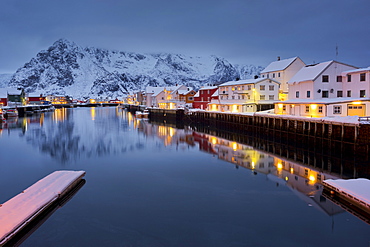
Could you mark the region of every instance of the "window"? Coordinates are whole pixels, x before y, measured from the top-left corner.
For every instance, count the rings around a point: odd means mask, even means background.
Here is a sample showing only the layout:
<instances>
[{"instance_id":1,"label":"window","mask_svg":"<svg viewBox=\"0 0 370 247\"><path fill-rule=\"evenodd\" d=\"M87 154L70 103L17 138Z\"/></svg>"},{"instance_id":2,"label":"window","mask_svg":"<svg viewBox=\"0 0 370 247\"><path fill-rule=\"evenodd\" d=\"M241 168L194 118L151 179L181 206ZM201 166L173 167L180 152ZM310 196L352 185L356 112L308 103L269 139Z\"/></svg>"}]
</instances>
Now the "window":
<instances>
[{"instance_id":1,"label":"window","mask_svg":"<svg viewBox=\"0 0 370 247\"><path fill-rule=\"evenodd\" d=\"M360 90L360 97L365 97L365 90Z\"/></svg>"},{"instance_id":2,"label":"window","mask_svg":"<svg viewBox=\"0 0 370 247\"><path fill-rule=\"evenodd\" d=\"M296 98L299 98L299 91L296 91Z\"/></svg>"},{"instance_id":3,"label":"window","mask_svg":"<svg viewBox=\"0 0 370 247\"><path fill-rule=\"evenodd\" d=\"M329 95L328 91L324 90L322 92L322 98L328 98L328 94Z\"/></svg>"},{"instance_id":4,"label":"window","mask_svg":"<svg viewBox=\"0 0 370 247\"><path fill-rule=\"evenodd\" d=\"M236 97L232 96L232 100L233 99Z\"/></svg>"},{"instance_id":5,"label":"window","mask_svg":"<svg viewBox=\"0 0 370 247\"><path fill-rule=\"evenodd\" d=\"M272 91L274 90L274 85L269 85L269 90Z\"/></svg>"},{"instance_id":6,"label":"window","mask_svg":"<svg viewBox=\"0 0 370 247\"><path fill-rule=\"evenodd\" d=\"M195 98L192 97L187 98L191 101Z\"/></svg>"},{"instance_id":7,"label":"window","mask_svg":"<svg viewBox=\"0 0 370 247\"><path fill-rule=\"evenodd\" d=\"M348 90L347 93L347 97L351 97L351 90Z\"/></svg>"},{"instance_id":8,"label":"window","mask_svg":"<svg viewBox=\"0 0 370 247\"><path fill-rule=\"evenodd\" d=\"M305 108L305 112L308 113L309 113L309 109L310 109L309 105L306 105Z\"/></svg>"},{"instance_id":9,"label":"window","mask_svg":"<svg viewBox=\"0 0 370 247\"><path fill-rule=\"evenodd\" d=\"M250 95L247 95L247 99L250 100L251 99Z\"/></svg>"},{"instance_id":10,"label":"window","mask_svg":"<svg viewBox=\"0 0 370 247\"><path fill-rule=\"evenodd\" d=\"M283 111L286 111L286 105L283 105Z\"/></svg>"},{"instance_id":11,"label":"window","mask_svg":"<svg viewBox=\"0 0 370 247\"><path fill-rule=\"evenodd\" d=\"M329 75L322 75L322 82L329 82Z\"/></svg>"},{"instance_id":12,"label":"window","mask_svg":"<svg viewBox=\"0 0 370 247\"><path fill-rule=\"evenodd\" d=\"M307 98L310 98L310 91L307 91Z\"/></svg>"},{"instance_id":13,"label":"window","mask_svg":"<svg viewBox=\"0 0 370 247\"><path fill-rule=\"evenodd\" d=\"M265 95L260 95L260 100L265 100Z\"/></svg>"},{"instance_id":14,"label":"window","mask_svg":"<svg viewBox=\"0 0 370 247\"><path fill-rule=\"evenodd\" d=\"M264 91L265 89L265 85L260 85L260 91Z\"/></svg>"},{"instance_id":15,"label":"window","mask_svg":"<svg viewBox=\"0 0 370 247\"><path fill-rule=\"evenodd\" d=\"M337 92L337 97L343 97L343 91L339 90Z\"/></svg>"},{"instance_id":16,"label":"window","mask_svg":"<svg viewBox=\"0 0 370 247\"><path fill-rule=\"evenodd\" d=\"M269 95L269 100L274 100L274 95Z\"/></svg>"},{"instance_id":17,"label":"window","mask_svg":"<svg viewBox=\"0 0 370 247\"><path fill-rule=\"evenodd\" d=\"M347 82L351 82L351 75L347 75Z\"/></svg>"},{"instance_id":18,"label":"window","mask_svg":"<svg viewBox=\"0 0 370 247\"><path fill-rule=\"evenodd\" d=\"M360 76L360 81L365 81L366 79L366 74L365 73L361 73Z\"/></svg>"},{"instance_id":19,"label":"window","mask_svg":"<svg viewBox=\"0 0 370 247\"><path fill-rule=\"evenodd\" d=\"M323 112L323 106L319 106L318 108L318 112L321 113Z\"/></svg>"},{"instance_id":20,"label":"window","mask_svg":"<svg viewBox=\"0 0 370 247\"><path fill-rule=\"evenodd\" d=\"M275 73L273 73L273 78L275 78Z\"/></svg>"},{"instance_id":21,"label":"window","mask_svg":"<svg viewBox=\"0 0 370 247\"><path fill-rule=\"evenodd\" d=\"M337 76L337 82L342 82L342 76Z\"/></svg>"},{"instance_id":22,"label":"window","mask_svg":"<svg viewBox=\"0 0 370 247\"><path fill-rule=\"evenodd\" d=\"M251 85L248 85L247 88L247 90L251 90Z\"/></svg>"},{"instance_id":23,"label":"window","mask_svg":"<svg viewBox=\"0 0 370 247\"><path fill-rule=\"evenodd\" d=\"M278 74L278 77L280 77L280 71Z\"/></svg>"},{"instance_id":24,"label":"window","mask_svg":"<svg viewBox=\"0 0 370 247\"><path fill-rule=\"evenodd\" d=\"M341 114L341 106L334 106L333 110L333 114Z\"/></svg>"}]
</instances>

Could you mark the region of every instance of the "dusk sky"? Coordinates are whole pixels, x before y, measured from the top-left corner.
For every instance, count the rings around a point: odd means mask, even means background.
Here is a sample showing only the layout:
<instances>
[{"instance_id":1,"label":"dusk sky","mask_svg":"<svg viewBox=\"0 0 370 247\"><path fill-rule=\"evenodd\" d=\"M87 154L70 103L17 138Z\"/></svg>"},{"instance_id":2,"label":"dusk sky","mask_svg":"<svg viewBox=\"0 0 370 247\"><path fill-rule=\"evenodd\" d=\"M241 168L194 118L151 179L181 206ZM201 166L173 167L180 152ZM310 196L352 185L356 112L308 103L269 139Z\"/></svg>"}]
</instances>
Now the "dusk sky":
<instances>
[{"instance_id":1,"label":"dusk sky","mask_svg":"<svg viewBox=\"0 0 370 247\"><path fill-rule=\"evenodd\" d=\"M140 0L0 0L0 73L13 73L27 62L40 51L46 49L59 39L64 38L83 47L90 46L115 50L143 53L169 52L195 56L214 55L223 57L232 63L261 65L265 67L279 56L283 59L298 56L306 63L320 62L334 60L360 67L370 67L370 0L312 0L308 1L292 0Z\"/></svg>"}]
</instances>

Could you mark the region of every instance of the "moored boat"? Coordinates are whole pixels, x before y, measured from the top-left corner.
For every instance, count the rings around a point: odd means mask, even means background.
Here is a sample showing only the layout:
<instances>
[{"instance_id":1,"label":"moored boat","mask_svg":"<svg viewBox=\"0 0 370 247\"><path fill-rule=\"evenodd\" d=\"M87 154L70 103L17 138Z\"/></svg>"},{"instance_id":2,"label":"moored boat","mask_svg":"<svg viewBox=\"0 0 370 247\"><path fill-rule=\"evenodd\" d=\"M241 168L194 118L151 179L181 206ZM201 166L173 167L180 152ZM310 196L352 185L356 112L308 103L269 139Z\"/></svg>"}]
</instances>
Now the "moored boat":
<instances>
[{"instance_id":1,"label":"moored boat","mask_svg":"<svg viewBox=\"0 0 370 247\"><path fill-rule=\"evenodd\" d=\"M5 118L11 118L18 117L18 113L17 109L12 109L8 108L10 109L6 109L4 113Z\"/></svg>"}]
</instances>

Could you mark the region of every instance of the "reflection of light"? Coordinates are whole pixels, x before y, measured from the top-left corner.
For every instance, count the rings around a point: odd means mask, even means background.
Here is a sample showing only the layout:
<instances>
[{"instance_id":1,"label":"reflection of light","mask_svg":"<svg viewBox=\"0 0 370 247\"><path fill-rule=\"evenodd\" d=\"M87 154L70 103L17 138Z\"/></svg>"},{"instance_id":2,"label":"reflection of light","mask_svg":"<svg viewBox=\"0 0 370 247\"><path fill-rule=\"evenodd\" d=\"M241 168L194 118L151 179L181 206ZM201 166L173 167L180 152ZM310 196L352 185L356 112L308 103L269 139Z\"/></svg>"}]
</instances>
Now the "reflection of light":
<instances>
[{"instance_id":1,"label":"reflection of light","mask_svg":"<svg viewBox=\"0 0 370 247\"><path fill-rule=\"evenodd\" d=\"M315 177L312 175L310 175L309 178L310 182L315 182Z\"/></svg>"},{"instance_id":2,"label":"reflection of light","mask_svg":"<svg viewBox=\"0 0 370 247\"><path fill-rule=\"evenodd\" d=\"M253 160L251 164L253 170L254 168L255 170L255 162Z\"/></svg>"},{"instance_id":3,"label":"reflection of light","mask_svg":"<svg viewBox=\"0 0 370 247\"><path fill-rule=\"evenodd\" d=\"M211 137L211 142L213 145L217 144L217 138L215 137Z\"/></svg>"},{"instance_id":4,"label":"reflection of light","mask_svg":"<svg viewBox=\"0 0 370 247\"><path fill-rule=\"evenodd\" d=\"M233 142L232 145L233 150L236 151L237 149L237 143L235 142Z\"/></svg>"},{"instance_id":5,"label":"reflection of light","mask_svg":"<svg viewBox=\"0 0 370 247\"><path fill-rule=\"evenodd\" d=\"M174 134L175 132L175 129L171 127L169 127L169 134L171 138Z\"/></svg>"},{"instance_id":6,"label":"reflection of light","mask_svg":"<svg viewBox=\"0 0 370 247\"><path fill-rule=\"evenodd\" d=\"M95 107L92 107L91 110L90 114L91 112L91 119L94 120L95 120L96 111L95 113Z\"/></svg>"},{"instance_id":7,"label":"reflection of light","mask_svg":"<svg viewBox=\"0 0 370 247\"><path fill-rule=\"evenodd\" d=\"M286 181L290 180L289 179L286 175L285 180Z\"/></svg>"},{"instance_id":8,"label":"reflection of light","mask_svg":"<svg viewBox=\"0 0 370 247\"><path fill-rule=\"evenodd\" d=\"M283 167L282 163L278 163L277 165L277 169L281 170Z\"/></svg>"},{"instance_id":9,"label":"reflection of light","mask_svg":"<svg viewBox=\"0 0 370 247\"><path fill-rule=\"evenodd\" d=\"M292 166L290 169L290 173L294 174L292 173L294 173L294 168Z\"/></svg>"}]
</instances>

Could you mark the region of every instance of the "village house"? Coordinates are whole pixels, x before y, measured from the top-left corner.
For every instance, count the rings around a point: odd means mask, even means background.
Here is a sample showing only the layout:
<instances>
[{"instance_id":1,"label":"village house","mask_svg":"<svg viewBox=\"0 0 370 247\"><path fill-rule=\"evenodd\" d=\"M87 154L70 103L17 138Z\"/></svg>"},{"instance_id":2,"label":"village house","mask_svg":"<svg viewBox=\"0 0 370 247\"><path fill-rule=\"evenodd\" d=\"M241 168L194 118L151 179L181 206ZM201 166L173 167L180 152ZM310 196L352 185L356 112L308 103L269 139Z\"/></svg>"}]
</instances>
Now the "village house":
<instances>
[{"instance_id":1,"label":"village house","mask_svg":"<svg viewBox=\"0 0 370 247\"><path fill-rule=\"evenodd\" d=\"M177 86L161 87L147 87L145 93L145 101L147 107L158 107L164 109L175 109L179 107L185 107L187 103L191 103L195 94L195 92L191 87L187 87L183 85L175 85Z\"/></svg>"},{"instance_id":2,"label":"village house","mask_svg":"<svg viewBox=\"0 0 370 247\"><path fill-rule=\"evenodd\" d=\"M208 106L209 103L211 102L212 96L217 90L219 88L216 86L206 86L199 89L199 90L194 96L193 108L198 109L206 110Z\"/></svg>"},{"instance_id":3,"label":"village house","mask_svg":"<svg viewBox=\"0 0 370 247\"><path fill-rule=\"evenodd\" d=\"M35 93L31 93L33 94L28 94L27 97L27 103L31 105L37 105L44 104L46 101L46 97L41 94Z\"/></svg>"},{"instance_id":4,"label":"village house","mask_svg":"<svg viewBox=\"0 0 370 247\"><path fill-rule=\"evenodd\" d=\"M261 78L270 78L280 83L279 100L283 101L288 99L288 95L289 89L288 82L299 70L305 66L305 64L299 57L295 57L287 59L280 60L280 57L278 57L278 60L271 63L263 70L260 72Z\"/></svg>"},{"instance_id":5,"label":"village house","mask_svg":"<svg viewBox=\"0 0 370 247\"><path fill-rule=\"evenodd\" d=\"M209 110L213 111L230 112L234 113L247 112L253 112L266 110L274 108L274 104L278 99L279 89L280 83L272 79L266 78L258 78L256 79L242 80L236 81L232 81L224 83L219 86L217 99L212 99L209 105Z\"/></svg>"},{"instance_id":6,"label":"village house","mask_svg":"<svg viewBox=\"0 0 370 247\"><path fill-rule=\"evenodd\" d=\"M366 93L369 92L369 79L365 79L369 76L369 69L359 69L356 67L335 61L330 61L312 65L308 65L301 69L289 82L289 100L275 104L275 114L285 114L289 115L310 117L341 116L362 116L369 115L370 111L366 112L366 108L369 98L366 98Z\"/></svg>"}]
</instances>

